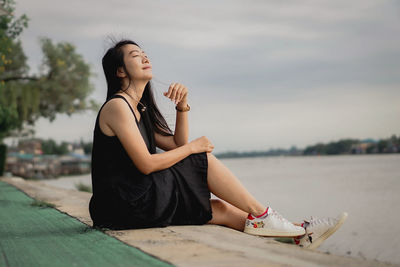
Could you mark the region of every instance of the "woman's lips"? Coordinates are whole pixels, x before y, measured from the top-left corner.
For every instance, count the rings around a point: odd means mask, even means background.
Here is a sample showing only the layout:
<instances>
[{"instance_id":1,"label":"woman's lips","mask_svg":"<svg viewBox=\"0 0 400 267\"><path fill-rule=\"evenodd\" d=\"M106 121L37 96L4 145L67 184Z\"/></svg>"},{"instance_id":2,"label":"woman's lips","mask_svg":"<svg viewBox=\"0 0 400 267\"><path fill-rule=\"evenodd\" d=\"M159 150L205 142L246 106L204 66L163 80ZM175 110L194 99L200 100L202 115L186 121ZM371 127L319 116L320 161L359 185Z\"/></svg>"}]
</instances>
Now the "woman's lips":
<instances>
[{"instance_id":1,"label":"woman's lips","mask_svg":"<svg viewBox=\"0 0 400 267\"><path fill-rule=\"evenodd\" d=\"M142 69L151 69L151 66L147 66Z\"/></svg>"}]
</instances>

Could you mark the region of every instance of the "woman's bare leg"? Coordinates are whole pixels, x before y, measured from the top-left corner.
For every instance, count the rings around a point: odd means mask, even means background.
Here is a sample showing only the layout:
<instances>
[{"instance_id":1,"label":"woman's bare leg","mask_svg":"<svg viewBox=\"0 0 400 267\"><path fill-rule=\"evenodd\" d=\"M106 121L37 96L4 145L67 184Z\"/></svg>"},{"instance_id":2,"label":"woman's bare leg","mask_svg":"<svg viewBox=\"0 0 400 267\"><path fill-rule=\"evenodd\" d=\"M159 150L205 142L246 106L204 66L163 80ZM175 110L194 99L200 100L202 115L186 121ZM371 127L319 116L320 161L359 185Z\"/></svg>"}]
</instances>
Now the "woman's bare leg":
<instances>
[{"instance_id":1,"label":"woman's bare leg","mask_svg":"<svg viewBox=\"0 0 400 267\"><path fill-rule=\"evenodd\" d=\"M208 224L213 224L226 226L233 229L244 232L244 227L247 215L247 213L237 208L222 200L218 199L210 199L213 219L209 221Z\"/></svg>"},{"instance_id":2,"label":"woman's bare leg","mask_svg":"<svg viewBox=\"0 0 400 267\"><path fill-rule=\"evenodd\" d=\"M259 215L266 211L266 207L257 201L247 190L240 182L234 174L213 155L211 153L207 153L208 161L208 172L207 177L209 190L216 196L222 199L243 211L247 213L251 213L254 215Z\"/></svg>"},{"instance_id":3,"label":"woman's bare leg","mask_svg":"<svg viewBox=\"0 0 400 267\"><path fill-rule=\"evenodd\" d=\"M256 215L262 214L266 208L254 198L240 182L234 174L213 155L211 153L207 153L208 161L208 174L207 172L208 187L213 194L222 199L211 199L211 205L213 214L213 218L207 223L223 225L243 232L246 219L249 213ZM298 226L302 225L299 223L292 223Z\"/></svg>"}]
</instances>

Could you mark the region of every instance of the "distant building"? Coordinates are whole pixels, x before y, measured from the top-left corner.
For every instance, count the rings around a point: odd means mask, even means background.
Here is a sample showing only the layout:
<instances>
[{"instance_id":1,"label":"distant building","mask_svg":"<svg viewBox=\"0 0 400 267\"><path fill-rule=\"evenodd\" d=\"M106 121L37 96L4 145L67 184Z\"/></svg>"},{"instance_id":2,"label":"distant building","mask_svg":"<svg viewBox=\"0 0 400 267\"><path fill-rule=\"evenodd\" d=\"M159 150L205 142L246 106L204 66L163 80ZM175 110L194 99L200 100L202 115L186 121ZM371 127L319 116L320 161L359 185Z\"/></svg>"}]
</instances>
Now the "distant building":
<instances>
[{"instance_id":1,"label":"distant building","mask_svg":"<svg viewBox=\"0 0 400 267\"><path fill-rule=\"evenodd\" d=\"M63 156L59 158L61 166L61 174L63 175L78 174L89 173L91 170L91 160L88 156L80 154L74 153L70 153L70 154Z\"/></svg>"},{"instance_id":2,"label":"distant building","mask_svg":"<svg viewBox=\"0 0 400 267\"><path fill-rule=\"evenodd\" d=\"M24 154L12 152L8 153L6 161L6 171L11 173L15 176L19 176L25 178L36 178L40 179L49 178L53 178L59 176L61 170L60 166L60 162L57 156L51 155L44 155Z\"/></svg>"},{"instance_id":3,"label":"distant building","mask_svg":"<svg viewBox=\"0 0 400 267\"><path fill-rule=\"evenodd\" d=\"M11 152L7 155L5 171L12 173L15 176L19 176L25 178L47 179L57 177L61 175L69 175L90 173L91 169L91 161L89 157L85 155L76 154L72 153L64 156L50 155L40 155Z\"/></svg>"},{"instance_id":4,"label":"distant building","mask_svg":"<svg viewBox=\"0 0 400 267\"><path fill-rule=\"evenodd\" d=\"M372 139L363 139L365 140L361 140L359 143L351 145L351 150L353 154L367 154L369 148L375 147L374 146L378 142Z\"/></svg>"},{"instance_id":5,"label":"distant building","mask_svg":"<svg viewBox=\"0 0 400 267\"><path fill-rule=\"evenodd\" d=\"M71 149L69 151L74 154L82 155L86 155L85 154L83 147L79 144L71 144Z\"/></svg>"},{"instance_id":6,"label":"distant building","mask_svg":"<svg viewBox=\"0 0 400 267\"><path fill-rule=\"evenodd\" d=\"M24 154L28 154L39 155L43 154L41 141L38 139L32 139L28 140L23 140L19 141L19 143L17 149L19 153Z\"/></svg>"},{"instance_id":7,"label":"distant building","mask_svg":"<svg viewBox=\"0 0 400 267\"><path fill-rule=\"evenodd\" d=\"M91 157L85 154L81 144L75 143L71 143L67 144L67 149L69 153L66 155L51 155L43 154L42 145L42 140L33 138L35 139L24 140L20 140L17 147L9 147L7 155L5 171L9 172L16 176L27 178L36 178L40 179L53 178L62 175L69 175L90 173L91 169Z\"/></svg>"}]
</instances>

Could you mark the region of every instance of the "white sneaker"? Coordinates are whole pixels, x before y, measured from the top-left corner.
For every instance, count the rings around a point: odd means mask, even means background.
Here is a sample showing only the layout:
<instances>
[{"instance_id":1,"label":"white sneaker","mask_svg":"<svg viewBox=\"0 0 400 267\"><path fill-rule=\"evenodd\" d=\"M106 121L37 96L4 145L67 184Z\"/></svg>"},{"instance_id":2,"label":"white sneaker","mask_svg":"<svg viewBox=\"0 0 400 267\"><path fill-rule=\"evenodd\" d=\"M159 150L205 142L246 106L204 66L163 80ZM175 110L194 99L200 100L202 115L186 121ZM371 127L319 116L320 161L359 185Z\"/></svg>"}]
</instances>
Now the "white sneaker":
<instances>
[{"instance_id":1,"label":"white sneaker","mask_svg":"<svg viewBox=\"0 0 400 267\"><path fill-rule=\"evenodd\" d=\"M256 235L272 237L293 237L305 234L305 228L298 226L296 226L283 217L277 212L270 207L268 207L266 211L262 214L258 216L255 216L249 213L245 225L244 232L249 234Z\"/></svg>"},{"instance_id":2,"label":"white sneaker","mask_svg":"<svg viewBox=\"0 0 400 267\"><path fill-rule=\"evenodd\" d=\"M345 211L336 218L329 218L315 219L311 217L311 220L304 220L304 223L301 225L306 229L306 234L302 236L296 237L294 238L294 242L298 245L305 248L311 249L315 249L321 245L323 241L333 234L334 232L338 230L340 226L344 223L348 215Z\"/></svg>"}]
</instances>

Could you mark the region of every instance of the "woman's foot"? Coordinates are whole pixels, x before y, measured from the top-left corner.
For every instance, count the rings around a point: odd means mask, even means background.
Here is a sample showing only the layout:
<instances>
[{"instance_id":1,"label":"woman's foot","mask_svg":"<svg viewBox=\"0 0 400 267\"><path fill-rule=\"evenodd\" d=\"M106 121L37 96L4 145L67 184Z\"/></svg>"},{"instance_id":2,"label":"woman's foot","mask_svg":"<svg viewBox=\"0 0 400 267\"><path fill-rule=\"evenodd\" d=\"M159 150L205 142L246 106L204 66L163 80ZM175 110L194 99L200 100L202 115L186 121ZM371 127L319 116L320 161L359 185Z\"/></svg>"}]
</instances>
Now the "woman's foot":
<instances>
[{"instance_id":1,"label":"woman's foot","mask_svg":"<svg viewBox=\"0 0 400 267\"><path fill-rule=\"evenodd\" d=\"M293 238L295 243L296 244L302 247L310 249L315 249L321 245L323 241L333 234L334 232L338 230L340 226L344 223L348 215L345 211L336 218L328 218L316 219L311 217L311 220L304 220L303 226L307 234Z\"/></svg>"},{"instance_id":2,"label":"woman's foot","mask_svg":"<svg viewBox=\"0 0 400 267\"><path fill-rule=\"evenodd\" d=\"M305 228L298 226L296 226L283 217L277 212L270 207L268 207L266 211L262 214L258 216L255 216L249 213L245 225L244 232L249 234L262 236L273 237L293 237L303 235L305 235Z\"/></svg>"}]
</instances>

